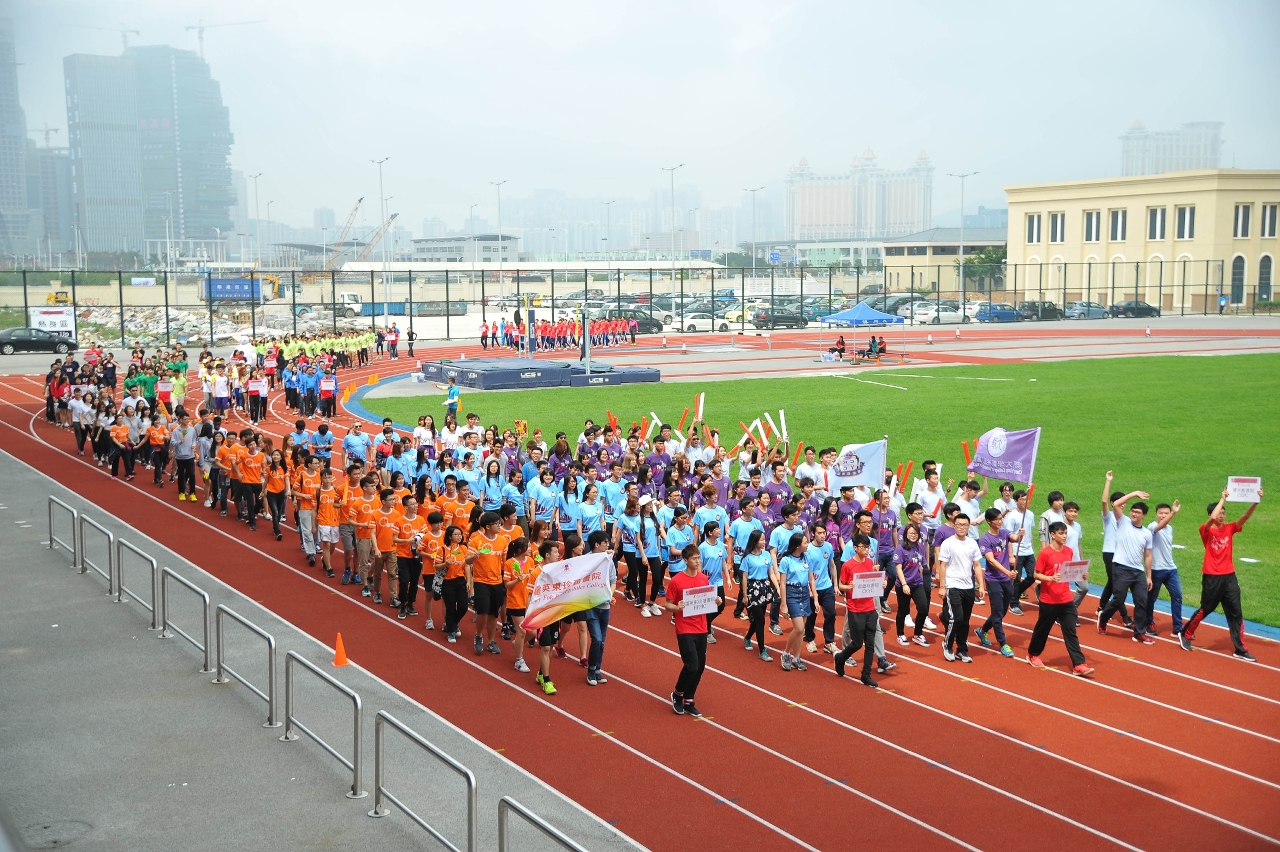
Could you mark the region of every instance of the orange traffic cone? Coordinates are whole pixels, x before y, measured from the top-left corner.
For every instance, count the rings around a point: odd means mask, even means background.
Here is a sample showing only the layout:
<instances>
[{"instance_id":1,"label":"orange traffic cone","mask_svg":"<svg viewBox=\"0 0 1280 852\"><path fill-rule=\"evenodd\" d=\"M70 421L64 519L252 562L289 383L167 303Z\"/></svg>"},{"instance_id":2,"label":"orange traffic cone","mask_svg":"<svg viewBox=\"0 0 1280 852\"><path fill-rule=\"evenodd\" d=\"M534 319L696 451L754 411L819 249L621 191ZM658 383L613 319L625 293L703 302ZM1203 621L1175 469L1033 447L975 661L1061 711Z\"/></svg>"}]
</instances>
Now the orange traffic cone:
<instances>
[{"instance_id":1,"label":"orange traffic cone","mask_svg":"<svg viewBox=\"0 0 1280 852\"><path fill-rule=\"evenodd\" d=\"M338 667L346 666L349 664L344 647L343 641L340 633L338 633L336 638L335 655L333 666Z\"/></svg>"}]
</instances>

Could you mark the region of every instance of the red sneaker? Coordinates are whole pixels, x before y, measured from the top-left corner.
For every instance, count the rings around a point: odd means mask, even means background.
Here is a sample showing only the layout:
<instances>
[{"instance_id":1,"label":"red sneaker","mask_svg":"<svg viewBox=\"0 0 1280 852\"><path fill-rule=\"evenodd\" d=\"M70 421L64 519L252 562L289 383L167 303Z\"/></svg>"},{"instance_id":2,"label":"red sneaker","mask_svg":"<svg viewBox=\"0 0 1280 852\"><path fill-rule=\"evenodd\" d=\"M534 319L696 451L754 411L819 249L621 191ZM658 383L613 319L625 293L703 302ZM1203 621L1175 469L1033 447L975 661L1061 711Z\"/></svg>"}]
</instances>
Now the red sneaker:
<instances>
[{"instance_id":1,"label":"red sneaker","mask_svg":"<svg viewBox=\"0 0 1280 852\"><path fill-rule=\"evenodd\" d=\"M1071 674L1082 677L1089 677L1094 671L1094 669L1086 664L1081 664L1074 667Z\"/></svg>"},{"instance_id":2,"label":"red sneaker","mask_svg":"<svg viewBox=\"0 0 1280 852\"><path fill-rule=\"evenodd\" d=\"M1028 661L1031 666L1036 669L1042 669L1046 667L1042 660L1039 656L1029 656Z\"/></svg>"}]
</instances>

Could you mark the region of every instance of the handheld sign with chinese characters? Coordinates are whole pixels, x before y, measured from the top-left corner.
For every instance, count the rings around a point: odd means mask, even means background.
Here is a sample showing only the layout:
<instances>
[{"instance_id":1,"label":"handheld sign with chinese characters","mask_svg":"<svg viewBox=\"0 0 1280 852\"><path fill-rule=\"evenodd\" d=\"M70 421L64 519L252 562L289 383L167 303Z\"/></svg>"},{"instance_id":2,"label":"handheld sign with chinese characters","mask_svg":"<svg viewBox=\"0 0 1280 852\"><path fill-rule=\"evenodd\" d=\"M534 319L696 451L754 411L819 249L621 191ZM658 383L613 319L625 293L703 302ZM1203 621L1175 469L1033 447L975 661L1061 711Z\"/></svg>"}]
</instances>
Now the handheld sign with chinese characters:
<instances>
[{"instance_id":1,"label":"handheld sign with chinese characters","mask_svg":"<svg viewBox=\"0 0 1280 852\"><path fill-rule=\"evenodd\" d=\"M682 614L686 616L706 615L716 612L718 607L716 600L717 596L717 588L713 586L709 586L686 590L683 597L685 604Z\"/></svg>"},{"instance_id":2,"label":"handheld sign with chinese characters","mask_svg":"<svg viewBox=\"0 0 1280 852\"><path fill-rule=\"evenodd\" d=\"M856 598L879 598L884 592L885 572L856 573L853 577L853 587L851 597Z\"/></svg>"},{"instance_id":3,"label":"handheld sign with chinese characters","mask_svg":"<svg viewBox=\"0 0 1280 852\"><path fill-rule=\"evenodd\" d=\"M1226 501L1231 502L1259 503L1261 498L1259 493L1262 487L1261 477L1231 476L1228 479Z\"/></svg>"},{"instance_id":4,"label":"handheld sign with chinese characters","mask_svg":"<svg viewBox=\"0 0 1280 852\"><path fill-rule=\"evenodd\" d=\"M1080 561L1070 561L1059 564L1059 572L1063 583L1078 583L1087 581L1088 570L1090 565L1090 560L1084 560Z\"/></svg>"}]
</instances>

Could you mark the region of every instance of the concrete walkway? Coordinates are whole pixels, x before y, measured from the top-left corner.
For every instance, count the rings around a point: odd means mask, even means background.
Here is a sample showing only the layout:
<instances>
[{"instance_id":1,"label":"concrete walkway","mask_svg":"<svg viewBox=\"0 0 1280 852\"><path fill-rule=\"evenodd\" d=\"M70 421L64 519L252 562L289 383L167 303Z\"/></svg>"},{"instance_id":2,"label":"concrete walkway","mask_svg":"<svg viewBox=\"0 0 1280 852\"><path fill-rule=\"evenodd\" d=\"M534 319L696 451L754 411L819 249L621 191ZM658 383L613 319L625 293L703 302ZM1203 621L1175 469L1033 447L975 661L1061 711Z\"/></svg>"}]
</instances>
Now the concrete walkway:
<instances>
[{"instance_id":1,"label":"concrete walkway","mask_svg":"<svg viewBox=\"0 0 1280 852\"><path fill-rule=\"evenodd\" d=\"M132 852L143 849L204 850L310 849L437 850L443 847L395 808L387 819L369 819L374 800L374 716L383 709L473 771L479 786L477 850L497 849L497 802L508 794L590 850L634 850L639 846L537 779L355 665L334 669L332 651L8 454L0 453L0 580L7 592L0 597L0 801L30 847ZM68 553L48 550L47 502L52 493L208 592L214 606L226 604L276 639L278 718L284 720L285 653L293 650L360 694L364 710L362 799L347 799L353 774L304 735L294 743L279 742L284 728L264 728L268 706L241 684L212 685L213 674L200 672L204 654L179 637L161 640L150 630L151 616L137 601L115 604L102 577L73 570ZM460 848L466 849L465 787L460 777L388 728L384 785ZM352 751L352 703L305 671L298 670L295 716L349 758ZM266 687L266 643L228 621L226 662L260 688ZM200 639L201 609L195 596L171 583L171 620ZM125 560L124 585L150 599L150 570L132 555ZM558 848L513 816L512 844L519 850ZM105 539L90 530L86 554L97 564L106 565ZM563 767L547 767L546 778L573 771L571 754ZM59 516L57 537L70 541L70 522Z\"/></svg>"}]
</instances>

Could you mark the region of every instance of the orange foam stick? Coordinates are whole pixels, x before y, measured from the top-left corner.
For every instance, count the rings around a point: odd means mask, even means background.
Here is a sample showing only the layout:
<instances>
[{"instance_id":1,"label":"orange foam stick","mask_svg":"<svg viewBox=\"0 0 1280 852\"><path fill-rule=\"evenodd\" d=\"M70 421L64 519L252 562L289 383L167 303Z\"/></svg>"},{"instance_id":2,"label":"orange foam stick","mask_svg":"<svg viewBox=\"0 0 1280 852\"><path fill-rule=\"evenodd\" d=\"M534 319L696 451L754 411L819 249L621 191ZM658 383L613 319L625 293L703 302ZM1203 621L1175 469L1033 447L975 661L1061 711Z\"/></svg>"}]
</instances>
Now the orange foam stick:
<instances>
[{"instance_id":1,"label":"orange foam stick","mask_svg":"<svg viewBox=\"0 0 1280 852\"><path fill-rule=\"evenodd\" d=\"M685 422L690 409L689 407L685 407L679 422L677 429L677 431L682 433Z\"/></svg>"},{"instance_id":2,"label":"orange foam stick","mask_svg":"<svg viewBox=\"0 0 1280 852\"><path fill-rule=\"evenodd\" d=\"M712 445L712 441L711 430L703 423L702 429L704 440L705 445L710 446Z\"/></svg>"},{"instance_id":3,"label":"orange foam stick","mask_svg":"<svg viewBox=\"0 0 1280 852\"><path fill-rule=\"evenodd\" d=\"M798 445L791 461L791 467L794 469L797 465L802 452L803 452L804 444L802 440Z\"/></svg>"},{"instance_id":4,"label":"orange foam stick","mask_svg":"<svg viewBox=\"0 0 1280 852\"><path fill-rule=\"evenodd\" d=\"M1030 486L1028 492L1028 506L1030 506L1034 495L1035 485L1034 483L1030 483Z\"/></svg>"},{"instance_id":5,"label":"orange foam stick","mask_svg":"<svg viewBox=\"0 0 1280 852\"><path fill-rule=\"evenodd\" d=\"M641 440L643 441L647 435L648 431L648 420L647 415L641 418L640 429Z\"/></svg>"},{"instance_id":6,"label":"orange foam stick","mask_svg":"<svg viewBox=\"0 0 1280 852\"><path fill-rule=\"evenodd\" d=\"M909 460L905 472L904 477L899 480L900 488L900 493L905 493L905 483L910 477L914 462L913 460Z\"/></svg>"},{"instance_id":7,"label":"orange foam stick","mask_svg":"<svg viewBox=\"0 0 1280 852\"><path fill-rule=\"evenodd\" d=\"M901 476L903 468L902 463L899 463L895 471L894 478L901 482Z\"/></svg>"},{"instance_id":8,"label":"orange foam stick","mask_svg":"<svg viewBox=\"0 0 1280 852\"><path fill-rule=\"evenodd\" d=\"M966 461L966 466L971 465L971 457L969 448L967 442L962 440L962 447Z\"/></svg>"}]
</instances>

